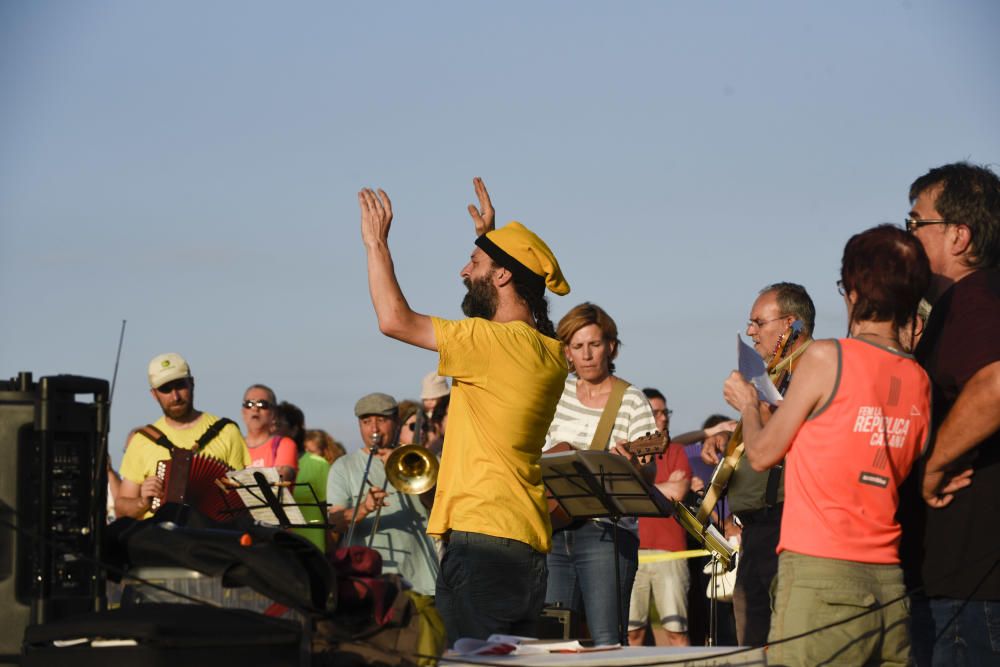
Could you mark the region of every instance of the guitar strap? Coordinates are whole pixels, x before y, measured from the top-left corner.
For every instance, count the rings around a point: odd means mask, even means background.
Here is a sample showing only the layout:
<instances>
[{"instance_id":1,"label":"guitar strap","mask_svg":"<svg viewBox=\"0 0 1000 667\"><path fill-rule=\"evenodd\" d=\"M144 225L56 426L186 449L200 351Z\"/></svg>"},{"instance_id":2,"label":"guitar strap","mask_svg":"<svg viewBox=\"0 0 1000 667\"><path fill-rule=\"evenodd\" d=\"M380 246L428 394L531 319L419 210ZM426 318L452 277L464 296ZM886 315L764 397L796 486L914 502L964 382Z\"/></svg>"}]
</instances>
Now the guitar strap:
<instances>
[{"instance_id":1,"label":"guitar strap","mask_svg":"<svg viewBox=\"0 0 1000 667\"><path fill-rule=\"evenodd\" d=\"M798 348L782 360L771 369L770 368L769 375L773 379L787 367L790 374L792 364L797 358L802 355L812 342L813 338L806 338Z\"/></svg>"},{"instance_id":2,"label":"guitar strap","mask_svg":"<svg viewBox=\"0 0 1000 667\"><path fill-rule=\"evenodd\" d=\"M770 469L765 490L765 507L774 507L778 501L778 492L783 473L784 460ZM770 375L774 380L787 368L786 378L790 379L792 364L811 344L812 339L808 338L793 352L771 369ZM787 391L787 379L785 383ZM784 389L779 386L779 390Z\"/></svg>"},{"instance_id":3,"label":"guitar strap","mask_svg":"<svg viewBox=\"0 0 1000 667\"><path fill-rule=\"evenodd\" d=\"M783 472L784 460L773 467L769 470L765 492L765 506L772 507L776 505L778 500L778 491Z\"/></svg>"},{"instance_id":4,"label":"guitar strap","mask_svg":"<svg viewBox=\"0 0 1000 667\"><path fill-rule=\"evenodd\" d=\"M613 429L615 421L619 412L624 394L630 384L619 378L614 378L614 383L607 402L604 408L589 449L599 451L605 451Z\"/></svg>"}]
</instances>

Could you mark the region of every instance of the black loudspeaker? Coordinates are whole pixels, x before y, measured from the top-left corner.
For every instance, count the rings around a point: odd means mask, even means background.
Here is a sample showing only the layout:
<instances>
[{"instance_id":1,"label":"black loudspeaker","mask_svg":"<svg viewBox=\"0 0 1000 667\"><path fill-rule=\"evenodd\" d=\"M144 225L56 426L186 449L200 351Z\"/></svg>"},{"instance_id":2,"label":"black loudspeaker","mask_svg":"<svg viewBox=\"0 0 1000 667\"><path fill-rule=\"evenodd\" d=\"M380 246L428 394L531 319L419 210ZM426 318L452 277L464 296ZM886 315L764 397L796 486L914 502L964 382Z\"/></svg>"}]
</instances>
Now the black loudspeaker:
<instances>
[{"instance_id":1,"label":"black loudspeaker","mask_svg":"<svg viewBox=\"0 0 1000 667\"><path fill-rule=\"evenodd\" d=\"M0 659L19 654L26 625L46 623L80 613L101 610L105 605L105 573L95 564L101 560L100 546L106 517L107 477L103 439L108 417L108 384L105 380L68 375L47 376L34 383L30 373L21 372L17 378L0 383L0 575ZM90 401L77 401L78 395L88 395Z\"/></svg>"}]
</instances>

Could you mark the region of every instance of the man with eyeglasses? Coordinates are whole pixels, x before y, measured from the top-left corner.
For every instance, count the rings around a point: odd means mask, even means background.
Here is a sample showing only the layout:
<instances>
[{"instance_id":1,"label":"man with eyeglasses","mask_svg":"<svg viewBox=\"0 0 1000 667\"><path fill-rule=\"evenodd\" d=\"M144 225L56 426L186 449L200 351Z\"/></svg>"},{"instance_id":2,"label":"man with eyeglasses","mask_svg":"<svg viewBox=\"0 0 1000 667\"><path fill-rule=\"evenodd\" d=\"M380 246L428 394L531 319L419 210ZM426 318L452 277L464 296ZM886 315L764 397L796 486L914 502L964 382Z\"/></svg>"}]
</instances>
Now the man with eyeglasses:
<instances>
[{"instance_id":1,"label":"man with eyeglasses","mask_svg":"<svg viewBox=\"0 0 1000 667\"><path fill-rule=\"evenodd\" d=\"M743 457L737 465L730 480L727 492L731 511L742 526L740 561L733 596L737 635L740 645L759 646L767 642L771 616L770 588L778 567L777 549L784 500L783 468L780 464L768 471L756 472ZM785 350L785 360L773 371L772 378L786 365L793 373L796 361L811 339L815 318L815 307L804 287L795 283L781 282L762 288L752 306L746 329L758 354L768 363L773 357L783 336L789 335L791 324L797 320L802 323L802 331L790 350ZM723 458L730 433L722 432L704 439L701 460L714 466ZM770 408L761 403L762 419L770 417Z\"/></svg>"},{"instance_id":2,"label":"man with eyeglasses","mask_svg":"<svg viewBox=\"0 0 1000 667\"><path fill-rule=\"evenodd\" d=\"M672 558L671 553L686 550L685 530L672 518L663 519L643 517L639 519L639 563L632 589L629 608L628 629L629 645L642 646L648 621L656 645L689 646L688 627L688 592L690 576L687 559ZM691 468L682 445L671 442L663 457L658 461L655 480L656 487L669 499L680 500L688 493L691 481ZM672 410L668 409L665 396L656 388L644 388L643 392L649 401L653 413L657 431L669 435L669 423ZM650 618L650 599L655 602L658 617L655 621Z\"/></svg>"},{"instance_id":3,"label":"man with eyeglasses","mask_svg":"<svg viewBox=\"0 0 1000 667\"><path fill-rule=\"evenodd\" d=\"M1000 613L1000 540L995 529L1000 505L1000 179L991 169L962 162L938 167L917 179L910 187L911 208L905 227L920 240L929 260L933 278L927 299L933 306L914 355L932 380L934 441L922 475L911 475L914 490L919 486L926 506L913 493L906 509L915 513L904 522L904 544L911 539L903 560L915 586L921 573L927 597L914 601L914 652L919 664L995 664L1000 658L1000 634L995 626Z\"/></svg>"},{"instance_id":4,"label":"man with eyeglasses","mask_svg":"<svg viewBox=\"0 0 1000 667\"><path fill-rule=\"evenodd\" d=\"M170 460L170 446L186 449L198 448L199 453L220 460L234 469L241 469L249 465L250 459L246 444L237 425L233 422L195 409L193 401L194 381L188 364L180 354L166 353L154 357L149 364L147 373L152 395L163 412L163 416L152 424L135 430L130 434L121 467L121 486L115 505L116 515L141 519L149 514L153 499L163 494L163 481L155 475L157 463L162 460Z\"/></svg>"},{"instance_id":5,"label":"man with eyeglasses","mask_svg":"<svg viewBox=\"0 0 1000 667\"><path fill-rule=\"evenodd\" d=\"M361 398L354 407L364 447L336 460L328 473L326 490L332 527L341 537L340 546L370 545L383 556L383 572L400 574L412 585L415 592L425 596L434 596L438 570L436 546L426 532L429 511L419 497L400 493L388 483L384 463L396 448L400 429L398 404L393 397L383 393L372 393ZM345 538L349 533L351 537L350 545Z\"/></svg>"}]
</instances>

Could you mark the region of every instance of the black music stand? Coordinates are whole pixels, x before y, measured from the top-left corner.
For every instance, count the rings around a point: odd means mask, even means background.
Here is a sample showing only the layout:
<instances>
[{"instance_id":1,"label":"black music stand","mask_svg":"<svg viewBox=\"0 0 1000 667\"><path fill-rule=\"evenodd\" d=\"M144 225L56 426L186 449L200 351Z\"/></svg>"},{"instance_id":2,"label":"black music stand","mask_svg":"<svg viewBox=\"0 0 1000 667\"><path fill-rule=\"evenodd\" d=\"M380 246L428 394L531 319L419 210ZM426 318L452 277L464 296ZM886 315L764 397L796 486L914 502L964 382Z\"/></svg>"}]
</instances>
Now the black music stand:
<instances>
[{"instance_id":1,"label":"black music stand","mask_svg":"<svg viewBox=\"0 0 1000 667\"><path fill-rule=\"evenodd\" d=\"M625 646L625 628L623 616L617 531L620 519L625 516L666 518L672 515L672 505L656 488L643 479L639 470L626 457L601 451L583 450L542 455L541 461L542 480L554 499L558 501L571 519L610 518L614 526L613 537L615 553L615 576L619 638L621 645Z\"/></svg>"},{"instance_id":2,"label":"black music stand","mask_svg":"<svg viewBox=\"0 0 1000 667\"><path fill-rule=\"evenodd\" d=\"M265 469L255 469L250 476L244 475L237 479L232 473L227 481L227 486L238 493L244 507L226 511L247 513L254 520L266 525L278 526L283 529L296 528L322 528L326 531L331 527L326 512L327 504L319 500L315 490L310 483L297 483L296 486L308 488L315 502L298 502L291 496L291 491L277 484L277 473L270 475L265 474ZM323 517L322 523L309 523L301 513L301 507L319 507ZM237 471L236 476L250 471ZM287 495L292 502L288 502L283 499Z\"/></svg>"}]
</instances>

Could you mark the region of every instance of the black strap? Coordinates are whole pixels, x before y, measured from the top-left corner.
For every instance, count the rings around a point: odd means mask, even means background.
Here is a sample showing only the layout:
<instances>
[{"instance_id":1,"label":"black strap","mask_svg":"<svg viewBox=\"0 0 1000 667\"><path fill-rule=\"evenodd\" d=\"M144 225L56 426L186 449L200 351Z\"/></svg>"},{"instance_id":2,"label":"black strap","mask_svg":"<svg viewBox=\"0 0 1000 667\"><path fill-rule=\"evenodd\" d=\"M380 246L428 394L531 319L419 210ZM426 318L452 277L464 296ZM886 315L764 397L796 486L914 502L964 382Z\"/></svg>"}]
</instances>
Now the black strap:
<instances>
[{"instance_id":1,"label":"black strap","mask_svg":"<svg viewBox=\"0 0 1000 667\"><path fill-rule=\"evenodd\" d=\"M198 439L190 451L197 452L218 436L222 429L231 424L236 424L228 418L221 418L209 426L209 427ZM137 432L142 434L154 443L163 447L172 452L179 447L172 443L165 434L152 424L137 429Z\"/></svg>"},{"instance_id":2,"label":"black strap","mask_svg":"<svg viewBox=\"0 0 1000 667\"><path fill-rule=\"evenodd\" d=\"M136 430L137 432L142 434L154 443L159 445L165 448L169 451L173 451L178 448L169 440L165 434L152 424L149 424Z\"/></svg>"},{"instance_id":3,"label":"black strap","mask_svg":"<svg viewBox=\"0 0 1000 667\"><path fill-rule=\"evenodd\" d=\"M774 507L778 502L778 491L783 472L784 461L769 469L765 495L765 502L767 507Z\"/></svg>"},{"instance_id":4,"label":"black strap","mask_svg":"<svg viewBox=\"0 0 1000 667\"><path fill-rule=\"evenodd\" d=\"M196 442L194 449L195 451L199 450L205 446L218 436L222 429L235 422L227 418L220 418L209 427Z\"/></svg>"}]
</instances>

